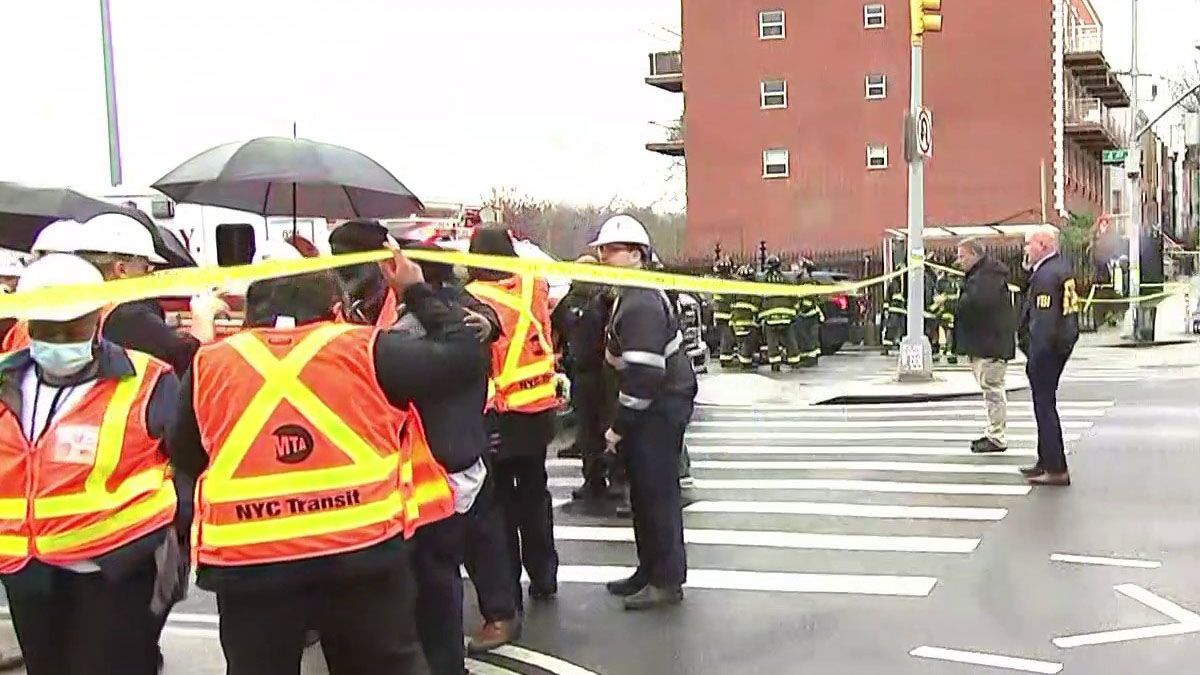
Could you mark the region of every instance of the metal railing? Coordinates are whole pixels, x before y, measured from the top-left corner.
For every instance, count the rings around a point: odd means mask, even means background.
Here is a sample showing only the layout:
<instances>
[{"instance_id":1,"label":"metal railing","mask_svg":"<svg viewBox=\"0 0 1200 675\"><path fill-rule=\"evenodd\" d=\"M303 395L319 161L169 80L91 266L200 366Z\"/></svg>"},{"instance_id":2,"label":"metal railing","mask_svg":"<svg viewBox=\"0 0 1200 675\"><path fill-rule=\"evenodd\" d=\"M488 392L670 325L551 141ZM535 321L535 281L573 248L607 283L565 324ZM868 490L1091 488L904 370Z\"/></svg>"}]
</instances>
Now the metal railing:
<instances>
[{"instance_id":1,"label":"metal railing","mask_svg":"<svg viewBox=\"0 0 1200 675\"><path fill-rule=\"evenodd\" d=\"M682 75L683 68L682 59L682 53L679 51L656 52L649 54L650 67L650 77L661 77Z\"/></svg>"},{"instance_id":2,"label":"metal railing","mask_svg":"<svg viewBox=\"0 0 1200 675\"><path fill-rule=\"evenodd\" d=\"M1066 109L1066 121L1068 125L1073 124L1078 125L1087 124L1103 126L1120 144L1126 142L1128 138L1127 123L1123 115L1114 112L1105 107L1099 98L1076 98L1067 100Z\"/></svg>"},{"instance_id":3,"label":"metal railing","mask_svg":"<svg viewBox=\"0 0 1200 675\"><path fill-rule=\"evenodd\" d=\"M1066 38L1066 53L1081 53L1102 52L1103 35L1101 26L1096 25L1076 25L1068 30Z\"/></svg>"}]
</instances>

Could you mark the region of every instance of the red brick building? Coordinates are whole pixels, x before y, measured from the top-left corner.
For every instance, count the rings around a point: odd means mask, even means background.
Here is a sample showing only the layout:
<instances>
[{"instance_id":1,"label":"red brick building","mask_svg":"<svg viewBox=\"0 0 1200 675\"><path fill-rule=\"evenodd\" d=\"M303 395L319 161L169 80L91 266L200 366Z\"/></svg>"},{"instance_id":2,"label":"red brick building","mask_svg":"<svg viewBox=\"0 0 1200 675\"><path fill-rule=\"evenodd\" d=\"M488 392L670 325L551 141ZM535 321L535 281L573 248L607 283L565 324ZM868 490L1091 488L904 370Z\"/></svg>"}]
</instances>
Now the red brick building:
<instances>
[{"instance_id":1,"label":"red brick building","mask_svg":"<svg viewBox=\"0 0 1200 675\"><path fill-rule=\"evenodd\" d=\"M771 248L786 249L872 246L879 243L885 229L905 226L907 187L902 128L909 101L910 23L908 0L695 0L682 3L682 51L652 54L649 84L683 95L684 117L664 142L647 143L648 150L687 158L688 252L707 254L718 241L725 250L751 251L764 238ZM1121 147L1125 130L1129 97L1100 51L1104 30L1090 0L944 0L944 30L925 41L925 104L933 113L933 154L926 166L926 212L929 226L1041 222L1044 201L1048 220L1055 222L1071 213L1100 213L1105 193L1102 151Z\"/></svg>"}]
</instances>

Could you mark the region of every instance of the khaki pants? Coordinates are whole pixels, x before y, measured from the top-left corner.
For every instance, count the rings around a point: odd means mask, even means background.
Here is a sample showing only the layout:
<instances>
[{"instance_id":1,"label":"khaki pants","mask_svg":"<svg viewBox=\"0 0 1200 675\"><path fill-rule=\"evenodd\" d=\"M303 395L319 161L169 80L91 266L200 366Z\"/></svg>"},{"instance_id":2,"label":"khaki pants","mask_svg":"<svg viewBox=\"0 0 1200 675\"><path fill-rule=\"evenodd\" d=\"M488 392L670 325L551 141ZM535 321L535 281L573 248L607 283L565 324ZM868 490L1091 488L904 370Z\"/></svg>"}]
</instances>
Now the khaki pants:
<instances>
[{"instance_id":1,"label":"khaki pants","mask_svg":"<svg viewBox=\"0 0 1200 675\"><path fill-rule=\"evenodd\" d=\"M982 391L988 418L986 437L1001 447L1007 447L1006 431L1007 403L1005 380L1007 362L1003 360L971 357L970 364L974 375Z\"/></svg>"}]
</instances>

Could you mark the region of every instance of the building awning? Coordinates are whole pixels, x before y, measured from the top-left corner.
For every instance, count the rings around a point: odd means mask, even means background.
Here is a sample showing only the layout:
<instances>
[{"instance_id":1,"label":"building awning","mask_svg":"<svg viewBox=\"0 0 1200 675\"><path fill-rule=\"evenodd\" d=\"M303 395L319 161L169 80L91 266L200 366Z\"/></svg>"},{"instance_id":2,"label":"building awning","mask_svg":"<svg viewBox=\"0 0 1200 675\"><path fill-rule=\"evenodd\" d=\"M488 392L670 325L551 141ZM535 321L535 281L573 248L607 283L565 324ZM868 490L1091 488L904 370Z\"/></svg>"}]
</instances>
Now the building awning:
<instances>
[{"instance_id":1,"label":"building awning","mask_svg":"<svg viewBox=\"0 0 1200 675\"><path fill-rule=\"evenodd\" d=\"M924 231L924 238L934 240L944 240L963 239L973 237L984 237L1011 238L1022 237L1047 227L1045 223L1030 223L1028 224L1007 224L956 226L926 227ZM890 228L884 231L893 238L900 239L907 239L907 229Z\"/></svg>"}]
</instances>

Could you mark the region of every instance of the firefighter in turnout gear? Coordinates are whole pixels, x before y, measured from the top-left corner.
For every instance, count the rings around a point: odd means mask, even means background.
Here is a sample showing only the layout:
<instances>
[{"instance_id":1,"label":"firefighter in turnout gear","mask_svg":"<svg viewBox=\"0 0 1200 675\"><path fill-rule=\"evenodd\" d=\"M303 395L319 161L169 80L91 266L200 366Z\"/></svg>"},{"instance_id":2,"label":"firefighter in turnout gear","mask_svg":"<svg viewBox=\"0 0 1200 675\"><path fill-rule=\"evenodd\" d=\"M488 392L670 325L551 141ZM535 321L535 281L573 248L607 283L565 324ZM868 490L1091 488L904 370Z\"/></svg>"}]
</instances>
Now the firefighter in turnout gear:
<instances>
[{"instance_id":1,"label":"firefighter in turnout gear","mask_svg":"<svg viewBox=\"0 0 1200 675\"><path fill-rule=\"evenodd\" d=\"M934 305L942 337L940 344L948 364L953 365L957 364L958 358L955 352L955 314L959 297L961 293L961 283L959 277L943 272L938 277L935 287Z\"/></svg>"},{"instance_id":2,"label":"firefighter in turnout gear","mask_svg":"<svg viewBox=\"0 0 1200 675\"><path fill-rule=\"evenodd\" d=\"M762 300L758 317L767 347L767 360L773 372L779 372L786 354L787 363L792 366L798 365L801 359L792 325L797 316L798 304L795 298L787 296L764 296ZM767 258L765 280L769 283L783 283L785 279L780 258L776 254Z\"/></svg>"},{"instance_id":3,"label":"firefighter in turnout gear","mask_svg":"<svg viewBox=\"0 0 1200 675\"><path fill-rule=\"evenodd\" d=\"M719 364L725 368L732 367L736 360L737 345L733 330L730 324L732 316L732 303L735 297L727 293L712 295L713 311L713 320L719 339ZM714 276L721 279L734 279L734 272L732 260L728 256L717 261L713 268Z\"/></svg>"},{"instance_id":4,"label":"firefighter in turnout gear","mask_svg":"<svg viewBox=\"0 0 1200 675\"><path fill-rule=\"evenodd\" d=\"M933 362L940 363L942 350L940 336L940 327L942 310L935 297L935 290L938 280L931 268L926 268L925 272L924 293L924 331L931 345Z\"/></svg>"},{"instance_id":5,"label":"firefighter in turnout gear","mask_svg":"<svg viewBox=\"0 0 1200 675\"><path fill-rule=\"evenodd\" d=\"M907 296L902 276L888 283L889 292L887 296L886 313L884 320L884 328L882 340L882 355L888 355L892 348L898 347L906 333L907 325Z\"/></svg>"},{"instance_id":6,"label":"firefighter in turnout gear","mask_svg":"<svg viewBox=\"0 0 1200 675\"><path fill-rule=\"evenodd\" d=\"M821 353L820 340L820 328L825 319L819 296L808 296L795 299L796 312L793 328L798 346L799 357L796 365L807 367L816 367ZM812 283L812 263L806 260L802 262L797 284Z\"/></svg>"},{"instance_id":7,"label":"firefighter in turnout gear","mask_svg":"<svg viewBox=\"0 0 1200 675\"><path fill-rule=\"evenodd\" d=\"M759 328L757 321L760 308L760 299L754 296L744 295L737 295L732 297L730 326L738 345L737 362L743 369L753 369L755 364L754 360L760 339ZM752 281L756 278L754 269L747 264L739 268L737 276L742 280Z\"/></svg>"}]
</instances>

